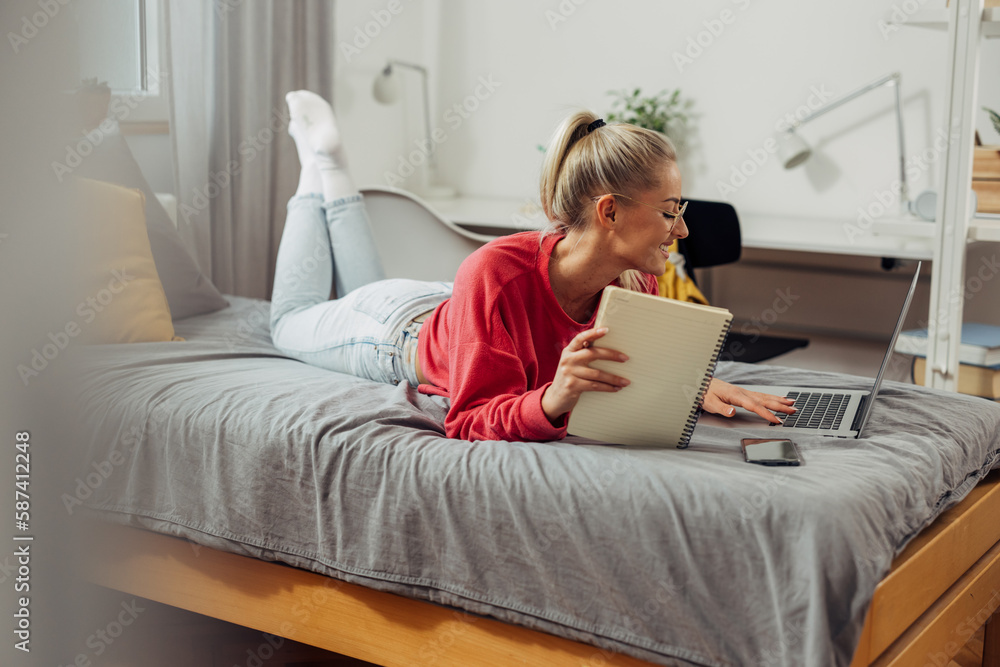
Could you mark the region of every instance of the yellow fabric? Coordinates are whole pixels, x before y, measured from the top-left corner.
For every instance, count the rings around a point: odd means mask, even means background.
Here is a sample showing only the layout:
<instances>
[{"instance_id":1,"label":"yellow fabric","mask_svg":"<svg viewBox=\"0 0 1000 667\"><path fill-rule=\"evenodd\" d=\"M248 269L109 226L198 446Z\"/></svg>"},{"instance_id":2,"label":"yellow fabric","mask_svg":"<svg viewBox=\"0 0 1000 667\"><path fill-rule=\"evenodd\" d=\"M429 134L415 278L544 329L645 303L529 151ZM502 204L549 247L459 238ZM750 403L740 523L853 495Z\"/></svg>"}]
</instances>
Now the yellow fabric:
<instances>
[{"instance_id":1,"label":"yellow fabric","mask_svg":"<svg viewBox=\"0 0 1000 667\"><path fill-rule=\"evenodd\" d=\"M672 262L668 261L665 273L657 278L660 296L677 300L709 305L707 300L688 275L680 276ZM677 240L669 248L670 254L679 253Z\"/></svg>"},{"instance_id":2,"label":"yellow fabric","mask_svg":"<svg viewBox=\"0 0 1000 667\"><path fill-rule=\"evenodd\" d=\"M81 260L84 267L79 285L74 287L79 299L75 314L83 343L94 344L173 341L185 340L175 335L168 303L151 252L144 211L145 199L141 191L89 179L78 179L78 202L82 226Z\"/></svg>"}]
</instances>

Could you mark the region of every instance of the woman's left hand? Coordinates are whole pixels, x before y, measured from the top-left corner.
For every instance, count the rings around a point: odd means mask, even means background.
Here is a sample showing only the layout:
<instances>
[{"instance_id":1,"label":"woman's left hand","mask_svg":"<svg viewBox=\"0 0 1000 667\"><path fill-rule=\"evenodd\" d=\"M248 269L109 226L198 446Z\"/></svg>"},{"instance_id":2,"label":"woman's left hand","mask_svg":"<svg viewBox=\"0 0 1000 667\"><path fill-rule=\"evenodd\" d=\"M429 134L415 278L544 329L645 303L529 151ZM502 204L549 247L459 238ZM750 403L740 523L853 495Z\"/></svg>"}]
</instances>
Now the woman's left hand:
<instances>
[{"instance_id":1,"label":"woman's left hand","mask_svg":"<svg viewBox=\"0 0 1000 667\"><path fill-rule=\"evenodd\" d=\"M795 412L792 400L784 397L763 393L750 391L717 379L713 378L703 400L702 408L707 411L731 418L735 413L735 405L757 414L769 421L779 425L781 421L773 412L779 412L790 414Z\"/></svg>"}]
</instances>

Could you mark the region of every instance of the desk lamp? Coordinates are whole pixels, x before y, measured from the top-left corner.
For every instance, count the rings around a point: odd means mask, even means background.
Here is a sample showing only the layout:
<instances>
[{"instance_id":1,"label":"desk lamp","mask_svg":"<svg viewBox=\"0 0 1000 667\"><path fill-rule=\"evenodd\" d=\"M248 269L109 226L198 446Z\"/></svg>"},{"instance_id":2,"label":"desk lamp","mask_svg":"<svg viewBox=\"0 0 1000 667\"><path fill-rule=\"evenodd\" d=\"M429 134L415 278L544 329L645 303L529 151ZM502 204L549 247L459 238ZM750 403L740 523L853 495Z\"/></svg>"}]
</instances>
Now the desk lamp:
<instances>
[{"instance_id":1,"label":"desk lamp","mask_svg":"<svg viewBox=\"0 0 1000 667\"><path fill-rule=\"evenodd\" d=\"M434 184L437 169L436 148L432 134L429 103L427 69L423 66L396 60L389 60L386 65L377 76L373 84L373 96L379 103L388 105L396 103L401 96L399 78L396 72L396 68L403 68L415 70L421 75L425 126L425 148L427 160L427 177L424 195L433 199L449 199L457 196L454 188Z\"/></svg>"},{"instance_id":2,"label":"desk lamp","mask_svg":"<svg viewBox=\"0 0 1000 667\"><path fill-rule=\"evenodd\" d=\"M841 97L818 109L804 118L795 120L788 129L780 132L777 138L779 158L785 169L791 169L805 162L811 155L811 147L795 132L799 127L820 116L870 91L885 85L893 86L895 93L895 104L898 136L900 192L900 205L903 212L910 210L908 188L905 171L905 156L900 87L901 74L897 72L893 72Z\"/></svg>"}]
</instances>

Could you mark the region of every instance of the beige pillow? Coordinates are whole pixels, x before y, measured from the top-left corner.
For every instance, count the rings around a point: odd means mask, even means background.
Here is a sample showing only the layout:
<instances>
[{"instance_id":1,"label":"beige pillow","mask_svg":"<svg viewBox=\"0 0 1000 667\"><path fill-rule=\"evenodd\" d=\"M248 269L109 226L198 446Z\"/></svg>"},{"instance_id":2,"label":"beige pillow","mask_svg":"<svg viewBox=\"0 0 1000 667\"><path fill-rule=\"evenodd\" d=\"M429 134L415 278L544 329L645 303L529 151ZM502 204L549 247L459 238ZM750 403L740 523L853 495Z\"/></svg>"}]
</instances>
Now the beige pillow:
<instances>
[{"instance_id":1,"label":"beige pillow","mask_svg":"<svg viewBox=\"0 0 1000 667\"><path fill-rule=\"evenodd\" d=\"M75 310L83 342L97 344L172 341L183 341L175 335L168 303L152 256L145 220L145 198L141 191L104 182L78 178L78 203L83 225L81 256L85 268L77 291L81 299Z\"/></svg>"}]
</instances>

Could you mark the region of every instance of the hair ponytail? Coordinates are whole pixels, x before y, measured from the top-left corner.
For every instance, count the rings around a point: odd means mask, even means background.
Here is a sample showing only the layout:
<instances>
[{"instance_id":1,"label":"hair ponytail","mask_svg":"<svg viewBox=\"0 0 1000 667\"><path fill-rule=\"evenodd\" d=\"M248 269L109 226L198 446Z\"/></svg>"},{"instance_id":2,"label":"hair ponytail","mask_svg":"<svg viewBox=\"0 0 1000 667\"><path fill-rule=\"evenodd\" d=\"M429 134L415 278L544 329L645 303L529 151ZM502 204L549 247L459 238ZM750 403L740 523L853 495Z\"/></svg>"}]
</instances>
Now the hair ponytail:
<instances>
[{"instance_id":1,"label":"hair ponytail","mask_svg":"<svg viewBox=\"0 0 1000 667\"><path fill-rule=\"evenodd\" d=\"M552 226L547 233L564 233L573 228L582 228L589 224L590 197L617 192L628 196L659 186L656 175L663 162L676 162L676 152L670 140L662 134L630 124L612 123L588 131L588 126L599 118L593 112L579 111L564 119L556 129L547 147L540 183L540 199L542 207ZM619 284L626 289L642 291L645 281L641 272L630 269L619 276Z\"/></svg>"}]
</instances>

